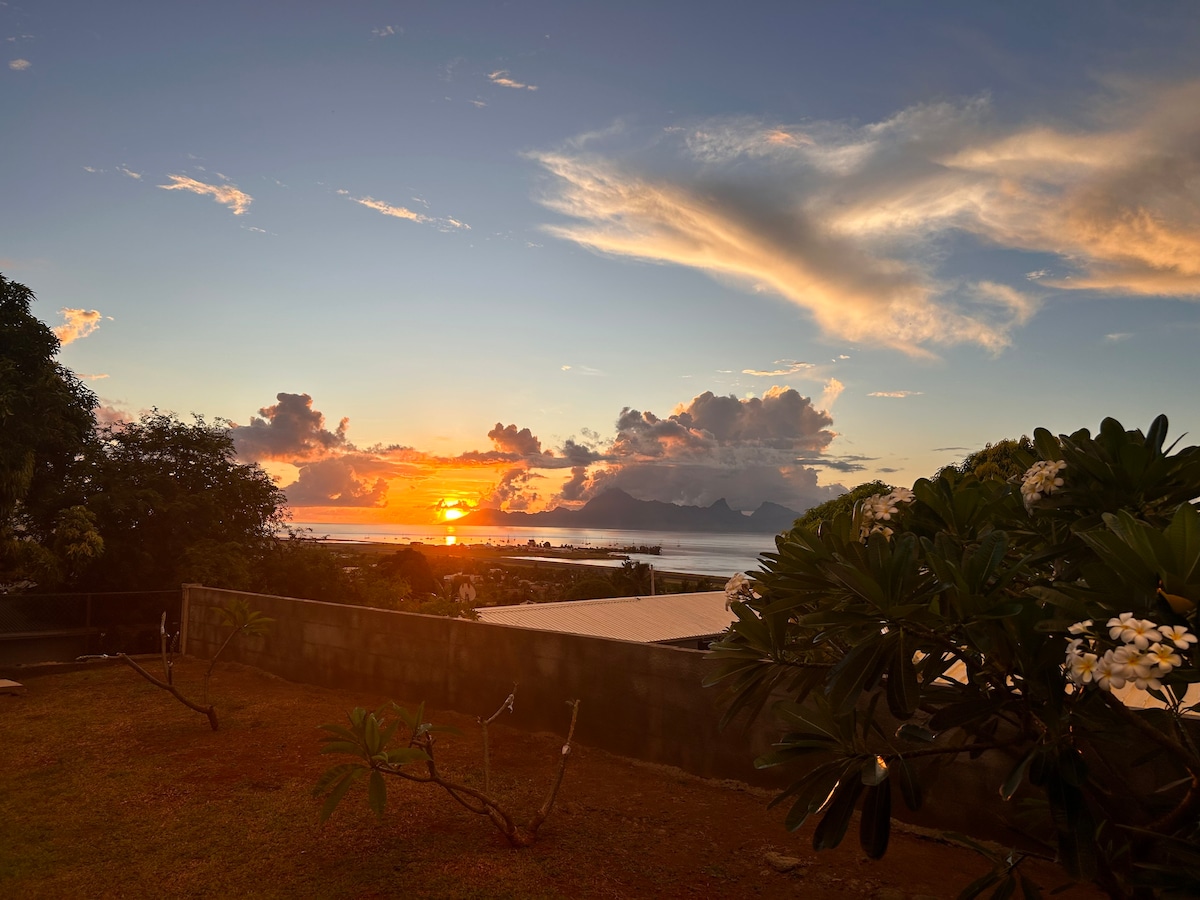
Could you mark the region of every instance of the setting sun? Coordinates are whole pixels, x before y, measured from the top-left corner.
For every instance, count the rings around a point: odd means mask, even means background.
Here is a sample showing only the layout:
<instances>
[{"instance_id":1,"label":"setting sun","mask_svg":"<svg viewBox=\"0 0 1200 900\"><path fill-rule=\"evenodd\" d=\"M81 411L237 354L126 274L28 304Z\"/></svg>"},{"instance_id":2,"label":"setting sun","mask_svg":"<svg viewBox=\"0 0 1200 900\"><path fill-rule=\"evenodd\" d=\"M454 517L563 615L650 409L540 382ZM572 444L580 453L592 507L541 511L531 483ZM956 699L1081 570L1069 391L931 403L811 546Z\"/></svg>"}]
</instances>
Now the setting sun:
<instances>
[{"instance_id":1,"label":"setting sun","mask_svg":"<svg viewBox=\"0 0 1200 900\"><path fill-rule=\"evenodd\" d=\"M446 521L453 521L465 516L468 510L455 506L447 507L441 510L442 518Z\"/></svg>"}]
</instances>

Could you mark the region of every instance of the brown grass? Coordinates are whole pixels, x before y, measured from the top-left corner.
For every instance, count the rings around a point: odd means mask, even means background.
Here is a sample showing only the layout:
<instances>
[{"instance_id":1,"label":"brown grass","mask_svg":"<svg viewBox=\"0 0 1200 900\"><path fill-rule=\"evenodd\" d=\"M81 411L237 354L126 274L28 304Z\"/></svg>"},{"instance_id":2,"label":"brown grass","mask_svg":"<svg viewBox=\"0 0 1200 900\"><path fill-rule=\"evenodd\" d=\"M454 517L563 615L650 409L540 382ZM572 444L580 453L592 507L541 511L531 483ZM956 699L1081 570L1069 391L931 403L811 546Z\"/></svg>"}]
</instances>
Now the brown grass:
<instances>
[{"instance_id":1,"label":"brown grass","mask_svg":"<svg viewBox=\"0 0 1200 900\"><path fill-rule=\"evenodd\" d=\"M988 867L982 857L962 848L901 831L881 862L863 858L852 833L838 850L818 854L811 850L811 829L789 835L781 826L782 810L766 811L767 793L727 783L717 783L576 746L558 802L534 847L514 851L490 824L455 805L433 787L389 781L388 809L380 822L367 809L364 789L351 793L325 826L317 826L318 801L309 795L316 778L335 758L318 755L320 724L341 721L352 706L375 706L386 698L292 684L246 667L219 663L211 685L221 730L121 665L27 678L24 696L0 696L0 732L5 750L0 778L0 896L8 898L145 897L646 897L881 898L950 897ZM497 724L491 727L493 785L509 798L525 798L525 814L542 801L563 737L520 732ZM480 736L473 717L434 713L434 721L462 728L463 736L440 739L440 767L479 785ZM176 666L176 684L197 695L205 663L185 659ZM1064 881L1056 866L1039 862L1028 871L1048 891ZM785 874L768 864L771 853L794 857L800 864ZM478 713L489 714L502 698L487 698ZM1096 896L1078 886L1060 897Z\"/></svg>"}]
</instances>

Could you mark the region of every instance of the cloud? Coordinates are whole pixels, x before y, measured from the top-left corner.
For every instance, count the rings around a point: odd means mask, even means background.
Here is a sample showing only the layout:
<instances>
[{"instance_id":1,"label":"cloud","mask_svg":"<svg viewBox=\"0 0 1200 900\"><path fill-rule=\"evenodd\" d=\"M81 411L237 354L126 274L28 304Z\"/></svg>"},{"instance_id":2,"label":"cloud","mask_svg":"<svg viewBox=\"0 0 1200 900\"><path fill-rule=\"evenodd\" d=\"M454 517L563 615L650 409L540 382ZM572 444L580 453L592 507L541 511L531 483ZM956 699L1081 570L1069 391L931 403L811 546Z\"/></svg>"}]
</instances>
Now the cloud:
<instances>
[{"instance_id":1,"label":"cloud","mask_svg":"<svg viewBox=\"0 0 1200 900\"><path fill-rule=\"evenodd\" d=\"M203 195L211 196L214 200L230 209L234 215L242 215L247 211L253 200L251 196L231 184L221 185L211 185L183 175L169 174L168 178L174 183L167 185L157 185L163 190L181 190Z\"/></svg>"},{"instance_id":2,"label":"cloud","mask_svg":"<svg viewBox=\"0 0 1200 900\"><path fill-rule=\"evenodd\" d=\"M371 34L378 38L383 38L399 34L403 34L404 29L389 25L373 28Z\"/></svg>"},{"instance_id":3,"label":"cloud","mask_svg":"<svg viewBox=\"0 0 1200 900\"><path fill-rule=\"evenodd\" d=\"M348 418L331 431L309 395L282 393L247 424L230 430L239 456L246 460L292 464L297 472L294 482L283 487L292 506L380 507L391 497L426 497L429 504L454 501L474 507L532 510L560 504L579 505L609 487L619 487L640 498L707 506L723 496L733 508L750 510L767 499L800 510L830 497L840 488L818 485L818 470L855 471L863 468L858 458L826 455L834 434L831 417L793 389L776 386L757 399L701 393L665 417L626 406L617 417L611 439L585 429L581 440L571 436L551 450L529 428L498 422L486 433L494 449L467 451L454 456L436 455L398 444L358 448L347 440ZM826 384L826 397L836 396L842 386L835 379ZM407 483L403 496L395 493L398 479ZM459 487L446 481L458 477Z\"/></svg>"},{"instance_id":4,"label":"cloud","mask_svg":"<svg viewBox=\"0 0 1200 900\"><path fill-rule=\"evenodd\" d=\"M524 428L518 431L516 425L511 424L506 427L497 422L494 428L488 432L488 436L493 442L497 449L503 452L519 454L523 456L538 455L542 453L541 444L537 437L532 434L529 428Z\"/></svg>"},{"instance_id":5,"label":"cloud","mask_svg":"<svg viewBox=\"0 0 1200 900\"><path fill-rule=\"evenodd\" d=\"M913 396L919 396L924 393L920 391L912 391L901 390L897 391L883 391L871 392L866 396L873 397L886 398L901 399Z\"/></svg>"},{"instance_id":6,"label":"cloud","mask_svg":"<svg viewBox=\"0 0 1200 900\"><path fill-rule=\"evenodd\" d=\"M30 68L32 64L29 60L22 58L10 60L8 66L10 70L17 71L24 71Z\"/></svg>"},{"instance_id":7,"label":"cloud","mask_svg":"<svg viewBox=\"0 0 1200 900\"><path fill-rule=\"evenodd\" d=\"M877 123L809 122L802 127L747 119L710 120L645 136L621 128L530 155L548 175L542 203L566 219L546 230L602 254L687 266L755 292L779 295L806 311L828 336L888 346L913 355L930 354L938 345L975 344L998 353L1052 291L1104 291L1194 299L1200 297L1200 131L1200 80L1176 85L1127 88L1104 104L1106 118L1082 118L1073 124L1035 122L1006 126L983 99L909 107ZM1062 277L1037 268L1022 284L1037 283L1037 297L993 280L970 283L950 274L959 247L972 245L1055 256Z\"/></svg>"},{"instance_id":8,"label":"cloud","mask_svg":"<svg viewBox=\"0 0 1200 900\"><path fill-rule=\"evenodd\" d=\"M77 373L78 377L87 381L94 381L106 379L110 377L110 375L106 373L99 373L91 374Z\"/></svg>"},{"instance_id":9,"label":"cloud","mask_svg":"<svg viewBox=\"0 0 1200 900\"><path fill-rule=\"evenodd\" d=\"M98 310L89 310L65 308L59 311L66 321L63 325L56 326L52 330L63 346L86 337L95 331L99 327L103 317Z\"/></svg>"},{"instance_id":10,"label":"cloud","mask_svg":"<svg viewBox=\"0 0 1200 900\"><path fill-rule=\"evenodd\" d=\"M608 377L605 371L581 364L563 364L559 369L564 372L572 372L579 375L594 377Z\"/></svg>"},{"instance_id":11,"label":"cloud","mask_svg":"<svg viewBox=\"0 0 1200 900\"><path fill-rule=\"evenodd\" d=\"M342 457L324 459L302 465L296 482L283 488L290 505L300 506L379 507L386 506L388 483L383 477L376 478L373 483L357 477L353 459Z\"/></svg>"},{"instance_id":12,"label":"cloud","mask_svg":"<svg viewBox=\"0 0 1200 900\"><path fill-rule=\"evenodd\" d=\"M626 407L617 418L615 439L599 453L599 465L573 468L571 477L557 499L565 501L584 501L609 488L620 488L641 499L652 499L692 505L709 505L722 497L735 509L753 509L767 499L799 510L829 497L830 489L819 487L815 464L835 436L829 415L814 408L811 401L791 388L773 387L760 398L738 398L705 392L680 405L667 417Z\"/></svg>"},{"instance_id":13,"label":"cloud","mask_svg":"<svg viewBox=\"0 0 1200 900\"><path fill-rule=\"evenodd\" d=\"M1128 339L1133 336L1132 333L1118 332L1120 333L1114 333L1106 334L1104 337L1105 342L1110 343L1117 343Z\"/></svg>"},{"instance_id":14,"label":"cloud","mask_svg":"<svg viewBox=\"0 0 1200 900\"><path fill-rule=\"evenodd\" d=\"M844 392L845 386L842 382L835 378L830 377L825 384L821 400L821 408L827 411L831 409L839 396Z\"/></svg>"},{"instance_id":15,"label":"cloud","mask_svg":"<svg viewBox=\"0 0 1200 900\"><path fill-rule=\"evenodd\" d=\"M142 179L142 174L131 170L128 168L123 166L119 166L118 171L133 179L138 180Z\"/></svg>"},{"instance_id":16,"label":"cloud","mask_svg":"<svg viewBox=\"0 0 1200 900\"><path fill-rule=\"evenodd\" d=\"M368 196L358 198L350 196L349 199L358 204L387 216L425 224L431 224L443 230L451 230L455 229L470 230L470 226L451 217L434 217L419 213L402 206L395 206ZM349 196L349 192L340 189L335 192L345 196Z\"/></svg>"},{"instance_id":17,"label":"cloud","mask_svg":"<svg viewBox=\"0 0 1200 900\"><path fill-rule=\"evenodd\" d=\"M758 377L784 377L801 373L807 370L814 368L814 364L790 360L777 360L774 365L784 367L771 370L742 369L742 374Z\"/></svg>"},{"instance_id":18,"label":"cloud","mask_svg":"<svg viewBox=\"0 0 1200 900\"><path fill-rule=\"evenodd\" d=\"M535 85L518 82L510 77L510 73L506 70L498 70L489 74L488 78L492 83L503 87L522 90L535 91L539 88Z\"/></svg>"},{"instance_id":19,"label":"cloud","mask_svg":"<svg viewBox=\"0 0 1200 900\"><path fill-rule=\"evenodd\" d=\"M344 417L333 432L325 428L325 416L313 408L311 395L280 392L276 395L277 404L259 409L261 418L251 416L248 426L235 426L231 432L239 455L250 460L278 460L299 463L324 459L336 451L355 449L345 440L349 419Z\"/></svg>"}]
</instances>

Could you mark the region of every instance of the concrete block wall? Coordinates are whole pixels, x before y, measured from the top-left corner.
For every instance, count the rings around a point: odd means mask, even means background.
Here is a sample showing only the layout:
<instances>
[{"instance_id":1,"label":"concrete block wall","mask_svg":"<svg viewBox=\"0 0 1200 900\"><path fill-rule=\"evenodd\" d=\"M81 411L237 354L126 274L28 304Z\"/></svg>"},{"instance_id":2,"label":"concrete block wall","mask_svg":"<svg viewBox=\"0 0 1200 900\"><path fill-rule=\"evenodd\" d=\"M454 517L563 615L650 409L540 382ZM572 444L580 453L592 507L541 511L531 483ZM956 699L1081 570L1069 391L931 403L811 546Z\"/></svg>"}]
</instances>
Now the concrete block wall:
<instances>
[{"instance_id":1,"label":"concrete block wall","mask_svg":"<svg viewBox=\"0 0 1200 900\"><path fill-rule=\"evenodd\" d=\"M238 596L275 621L267 635L236 639L221 658L248 664L293 681L393 697L397 701L473 715L490 716L518 682L515 711L501 721L523 729L564 734L569 720L567 700L581 700L576 736L581 743L630 758L675 767L702 777L727 778L764 787L782 787L798 775L781 769L755 770L752 760L768 751L779 733L766 713L747 729L736 724L720 730L719 690L701 686L711 664L700 651L619 641L297 599L184 586L185 654L209 659L229 634L216 608ZM922 812L910 814L897 799L892 814L907 821L1020 845L1022 832L1010 825L1015 806L999 802L996 790L1012 762L987 757L930 771Z\"/></svg>"},{"instance_id":2,"label":"concrete block wall","mask_svg":"<svg viewBox=\"0 0 1200 900\"><path fill-rule=\"evenodd\" d=\"M209 659L229 634L216 609L232 597L241 597L275 621L267 635L236 639L221 657L254 666L293 681L388 695L400 701L476 715L491 715L517 683L515 712L502 721L530 730L564 733L569 719L568 700L581 700L576 736L582 743L640 760L674 766L697 775L772 785L782 784L780 775L754 770L753 758L769 750L774 731L765 717L748 731L735 726L719 730L718 690L701 686L710 664L700 651L619 641L312 601L185 586L185 606L188 625L185 653Z\"/></svg>"}]
</instances>

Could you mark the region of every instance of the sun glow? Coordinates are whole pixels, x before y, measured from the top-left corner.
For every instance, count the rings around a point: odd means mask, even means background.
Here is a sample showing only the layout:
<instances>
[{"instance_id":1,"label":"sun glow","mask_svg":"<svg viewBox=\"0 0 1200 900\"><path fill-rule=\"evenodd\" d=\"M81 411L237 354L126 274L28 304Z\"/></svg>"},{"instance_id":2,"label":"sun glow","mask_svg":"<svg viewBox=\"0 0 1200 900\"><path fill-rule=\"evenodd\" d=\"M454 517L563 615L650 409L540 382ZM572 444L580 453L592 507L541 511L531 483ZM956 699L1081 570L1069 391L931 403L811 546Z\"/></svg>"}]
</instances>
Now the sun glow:
<instances>
[{"instance_id":1,"label":"sun glow","mask_svg":"<svg viewBox=\"0 0 1200 900\"><path fill-rule=\"evenodd\" d=\"M442 509L441 512L442 518L446 521L454 521L466 515L467 510L461 507L455 506L450 506Z\"/></svg>"}]
</instances>

